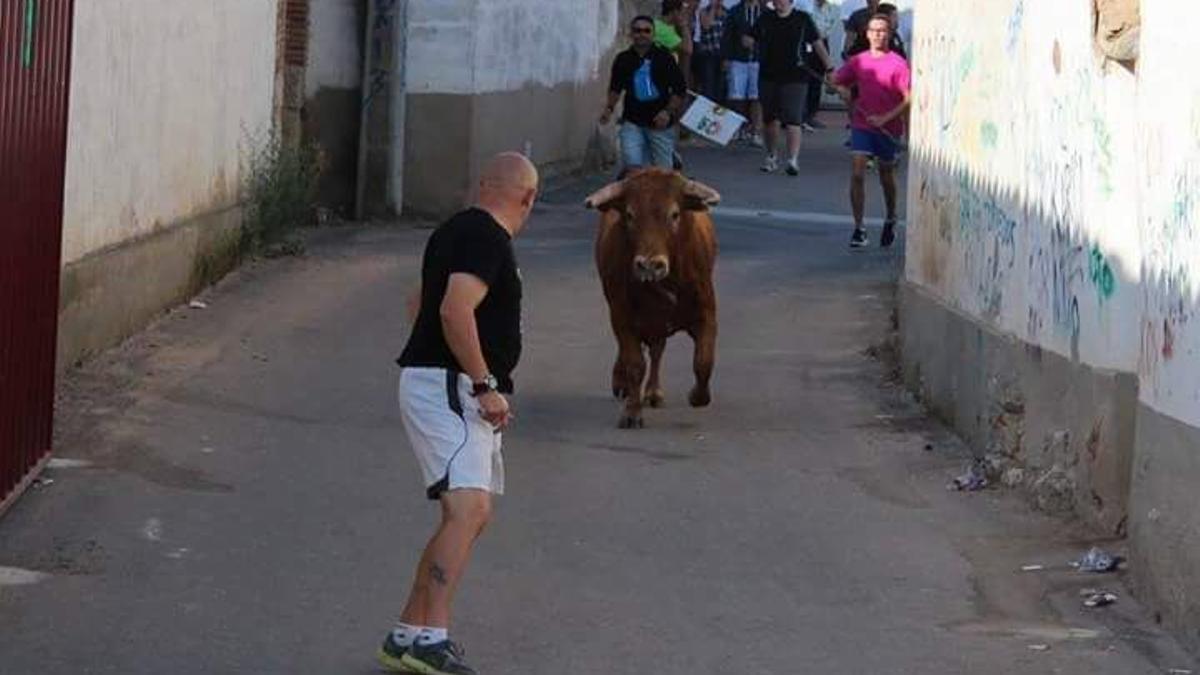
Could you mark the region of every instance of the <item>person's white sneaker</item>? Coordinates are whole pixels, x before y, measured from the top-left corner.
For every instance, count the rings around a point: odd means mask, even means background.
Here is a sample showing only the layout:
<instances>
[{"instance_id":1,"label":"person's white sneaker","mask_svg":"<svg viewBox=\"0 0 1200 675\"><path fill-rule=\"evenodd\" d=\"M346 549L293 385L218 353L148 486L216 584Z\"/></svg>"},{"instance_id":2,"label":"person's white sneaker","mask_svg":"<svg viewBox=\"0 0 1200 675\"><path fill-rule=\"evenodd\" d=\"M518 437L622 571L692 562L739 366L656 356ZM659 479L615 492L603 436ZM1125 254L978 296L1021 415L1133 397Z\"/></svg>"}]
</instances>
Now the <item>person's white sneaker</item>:
<instances>
[{"instance_id":1,"label":"person's white sneaker","mask_svg":"<svg viewBox=\"0 0 1200 675\"><path fill-rule=\"evenodd\" d=\"M757 148L761 148L765 147L765 143L762 135L758 133L752 133L750 136L750 143L753 147Z\"/></svg>"},{"instance_id":2,"label":"person's white sneaker","mask_svg":"<svg viewBox=\"0 0 1200 675\"><path fill-rule=\"evenodd\" d=\"M763 173L773 173L777 171L779 167L777 158L773 155L767 155L760 169Z\"/></svg>"}]
</instances>

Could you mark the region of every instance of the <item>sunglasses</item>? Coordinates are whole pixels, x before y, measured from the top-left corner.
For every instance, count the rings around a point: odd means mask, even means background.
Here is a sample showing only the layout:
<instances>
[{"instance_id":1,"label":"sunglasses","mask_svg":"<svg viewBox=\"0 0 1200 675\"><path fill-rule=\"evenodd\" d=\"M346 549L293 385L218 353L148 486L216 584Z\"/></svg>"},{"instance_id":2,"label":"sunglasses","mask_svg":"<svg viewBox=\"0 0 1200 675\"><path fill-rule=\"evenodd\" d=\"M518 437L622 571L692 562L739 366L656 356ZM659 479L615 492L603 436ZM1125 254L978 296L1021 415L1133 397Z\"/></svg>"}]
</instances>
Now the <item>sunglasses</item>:
<instances>
[{"instance_id":1,"label":"sunglasses","mask_svg":"<svg viewBox=\"0 0 1200 675\"><path fill-rule=\"evenodd\" d=\"M634 34L653 34L653 28L634 28L630 30Z\"/></svg>"}]
</instances>

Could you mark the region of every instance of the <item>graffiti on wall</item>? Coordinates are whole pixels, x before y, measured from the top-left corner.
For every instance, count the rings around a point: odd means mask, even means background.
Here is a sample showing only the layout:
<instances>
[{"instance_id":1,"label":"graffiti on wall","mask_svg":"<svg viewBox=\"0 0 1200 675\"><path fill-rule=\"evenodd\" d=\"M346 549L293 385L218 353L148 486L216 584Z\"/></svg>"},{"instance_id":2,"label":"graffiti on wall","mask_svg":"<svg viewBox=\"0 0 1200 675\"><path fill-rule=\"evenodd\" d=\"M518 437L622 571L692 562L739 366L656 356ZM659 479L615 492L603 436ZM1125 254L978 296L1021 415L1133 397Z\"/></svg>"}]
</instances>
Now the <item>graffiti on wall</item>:
<instances>
[{"instance_id":1,"label":"graffiti on wall","mask_svg":"<svg viewBox=\"0 0 1200 675\"><path fill-rule=\"evenodd\" d=\"M1179 392L1160 390L1165 372L1178 354L1179 346L1190 341L1189 325L1197 309L1198 298L1192 260L1200 247L1200 237L1194 229L1200 220L1200 142L1193 142L1194 147L1177 171L1161 208L1149 218L1144 227L1145 263L1142 280L1146 285L1139 370L1154 395L1168 397Z\"/></svg>"},{"instance_id":2,"label":"graffiti on wall","mask_svg":"<svg viewBox=\"0 0 1200 675\"><path fill-rule=\"evenodd\" d=\"M1007 278L1016 261L1016 237L1018 222L1001 203L993 189L977 189L970 179L962 176L959 181L958 205L964 269L974 285L978 309L986 319L993 320L1000 314Z\"/></svg>"},{"instance_id":3,"label":"graffiti on wall","mask_svg":"<svg viewBox=\"0 0 1200 675\"><path fill-rule=\"evenodd\" d=\"M1091 26L1087 13L1058 5L1014 0L973 10L947 0L926 0L923 16L938 16L918 38L914 132L920 152L917 176L922 186L913 199L914 271L946 301L1005 331L1066 354L1078 355L1082 339L1102 351L1108 323L1130 293L1100 235L1117 222L1106 202L1118 203L1124 187L1118 162L1125 148L1110 119L1109 86L1087 40ZM1070 40L1060 30L1033 29L1046 26L1067 27L1077 22L1080 35ZM953 237L940 236L945 221L954 220ZM1128 340L1127 358L1132 360L1137 340ZM944 27L974 25L978 30L946 30Z\"/></svg>"},{"instance_id":4,"label":"graffiti on wall","mask_svg":"<svg viewBox=\"0 0 1200 675\"><path fill-rule=\"evenodd\" d=\"M1016 54L1023 28L1025 9L1025 4L1024 0L1016 0L1008 21L1006 45L1006 52L1010 57Z\"/></svg>"}]
</instances>

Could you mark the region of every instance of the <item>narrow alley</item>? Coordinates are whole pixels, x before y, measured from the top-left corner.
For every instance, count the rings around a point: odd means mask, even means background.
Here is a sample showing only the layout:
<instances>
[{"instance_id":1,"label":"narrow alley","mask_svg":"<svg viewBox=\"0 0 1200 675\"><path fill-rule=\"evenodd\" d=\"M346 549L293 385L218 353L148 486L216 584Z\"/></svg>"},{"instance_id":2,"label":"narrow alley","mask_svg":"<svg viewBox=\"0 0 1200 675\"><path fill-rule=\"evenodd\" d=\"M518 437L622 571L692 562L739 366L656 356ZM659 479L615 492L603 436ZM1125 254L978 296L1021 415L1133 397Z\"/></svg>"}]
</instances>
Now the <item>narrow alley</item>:
<instances>
[{"instance_id":1,"label":"narrow alley","mask_svg":"<svg viewBox=\"0 0 1200 675\"><path fill-rule=\"evenodd\" d=\"M689 173L721 190L717 279L721 328L712 407L687 408L691 342L679 335L669 344L666 362L667 408L647 412L645 430L619 431L608 379L615 350L591 256L596 216L580 202L604 177L554 184L516 245L525 283L525 357L517 373L516 425L505 438L508 491L463 583L454 629L483 673L834 673L1146 675L1197 668L1114 576L1089 576L1066 566L1096 542L1074 521L1035 514L1017 494L999 488L964 494L946 489L970 456L962 442L927 415L896 381L892 318L904 249L848 251L843 138L830 113L831 128L808 138L799 177L759 175L754 151L684 150ZM182 673L372 673L381 632L395 617L436 510L427 503L395 408L396 356L407 334L402 299L415 282L426 229L395 225L311 230L307 255L250 264L133 338L71 372L60 391L56 462L0 522L0 671L8 675ZM1116 606L1085 610L1079 591L1100 585L1119 594ZM878 186L871 184L870 213L878 215Z\"/></svg>"}]
</instances>

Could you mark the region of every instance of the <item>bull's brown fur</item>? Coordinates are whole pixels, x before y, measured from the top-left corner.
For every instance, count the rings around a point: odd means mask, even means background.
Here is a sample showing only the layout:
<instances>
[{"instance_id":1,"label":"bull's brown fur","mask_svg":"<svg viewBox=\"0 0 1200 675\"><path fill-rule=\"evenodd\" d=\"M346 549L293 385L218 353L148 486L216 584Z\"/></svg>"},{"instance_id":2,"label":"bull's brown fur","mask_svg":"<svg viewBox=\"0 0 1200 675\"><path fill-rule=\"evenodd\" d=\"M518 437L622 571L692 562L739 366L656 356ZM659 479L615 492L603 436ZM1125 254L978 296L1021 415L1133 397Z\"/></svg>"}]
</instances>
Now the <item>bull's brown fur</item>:
<instances>
[{"instance_id":1,"label":"bull's brown fur","mask_svg":"<svg viewBox=\"0 0 1200 675\"><path fill-rule=\"evenodd\" d=\"M720 198L711 189L688 181L674 171L644 170L597 194L604 202L588 204L602 210L596 244L596 261L619 350L612 374L613 395L626 399L620 427L641 427L643 403L656 407L663 403L664 395L660 379L661 359L667 338L680 330L689 333L695 344L693 367L696 381L688 400L695 408L710 404L710 380L714 364L717 329L716 298L712 275L718 248L713 223L706 207ZM670 271L660 281L641 281L635 277L634 257L639 254L644 256L667 255ZM648 381L644 346L648 347L650 362ZM678 211L678 223L672 226L672 214Z\"/></svg>"}]
</instances>

